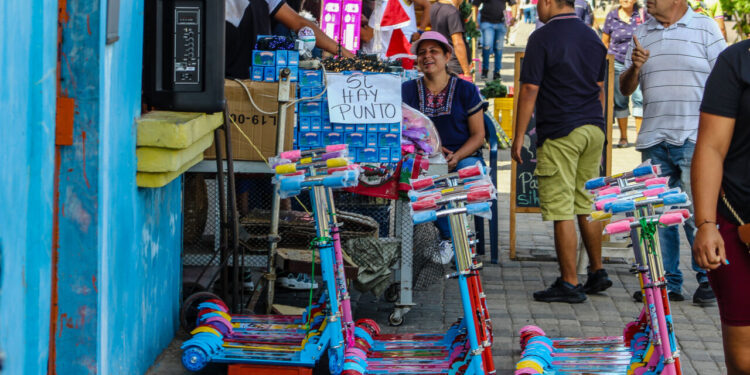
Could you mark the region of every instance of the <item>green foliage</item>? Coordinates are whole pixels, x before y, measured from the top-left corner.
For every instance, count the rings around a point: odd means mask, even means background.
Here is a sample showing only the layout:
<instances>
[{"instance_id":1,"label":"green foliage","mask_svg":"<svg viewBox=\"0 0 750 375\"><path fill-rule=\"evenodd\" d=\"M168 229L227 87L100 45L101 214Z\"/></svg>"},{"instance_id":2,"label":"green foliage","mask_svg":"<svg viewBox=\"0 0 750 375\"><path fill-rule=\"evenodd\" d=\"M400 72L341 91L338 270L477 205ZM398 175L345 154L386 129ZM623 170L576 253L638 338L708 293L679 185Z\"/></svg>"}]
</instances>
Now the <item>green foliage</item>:
<instances>
[{"instance_id":1,"label":"green foliage","mask_svg":"<svg viewBox=\"0 0 750 375\"><path fill-rule=\"evenodd\" d=\"M471 19L472 13L472 5L467 1L463 1L459 7L460 14L461 18L464 22L465 28L465 37L469 40L481 37L481 33L476 23Z\"/></svg>"},{"instance_id":2,"label":"green foliage","mask_svg":"<svg viewBox=\"0 0 750 375\"><path fill-rule=\"evenodd\" d=\"M503 85L500 79L498 79L488 82L484 88L479 91L485 98L499 98L506 97L508 92L507 86Z\"/></svg>"},{"instance_id":3,"label":"green foliage","mask_svg":"<svg viewBox=\"0 0 750 375\"><path fill-rule=\"evenodd\" d=\"M721 0L722 7L725 13L733 16L733 18L737 23L735 28L741 36L742 38L746 38L750 33L750 0Z\"/></svg>"}]
</instances>

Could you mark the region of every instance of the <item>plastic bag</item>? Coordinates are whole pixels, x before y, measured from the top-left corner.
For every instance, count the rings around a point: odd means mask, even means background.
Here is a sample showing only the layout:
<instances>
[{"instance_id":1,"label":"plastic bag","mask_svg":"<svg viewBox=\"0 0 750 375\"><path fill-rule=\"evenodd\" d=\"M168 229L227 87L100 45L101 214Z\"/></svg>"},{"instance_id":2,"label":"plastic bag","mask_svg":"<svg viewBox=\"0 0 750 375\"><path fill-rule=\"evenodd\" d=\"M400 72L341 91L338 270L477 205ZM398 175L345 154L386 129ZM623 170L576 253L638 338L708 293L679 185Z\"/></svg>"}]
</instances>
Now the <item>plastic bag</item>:
<instances>
[{"instance_id":1,"label":"plastic bag","mask_svg":"<svg viewBox=\"0 0 750 375\"><path fill-rule=\"evenodd\" d=\"M402 147L413 147L429 156L435 156L441 153L442 148L439 135L432 121L424 114L402 102Z\"/></svg>"}]
</instances>

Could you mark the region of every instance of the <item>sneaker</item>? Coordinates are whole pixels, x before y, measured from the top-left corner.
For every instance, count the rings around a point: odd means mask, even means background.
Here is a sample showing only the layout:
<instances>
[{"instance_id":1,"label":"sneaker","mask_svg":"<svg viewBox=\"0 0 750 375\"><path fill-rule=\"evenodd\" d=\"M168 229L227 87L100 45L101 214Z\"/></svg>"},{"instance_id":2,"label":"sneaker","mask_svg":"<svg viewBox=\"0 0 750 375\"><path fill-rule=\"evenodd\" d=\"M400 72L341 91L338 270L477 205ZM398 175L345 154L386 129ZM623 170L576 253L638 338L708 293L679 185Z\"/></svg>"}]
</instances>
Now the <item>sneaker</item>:
<instances>
[{"instance_id":1,"label":"sneaker","mask_svg":"<svg viewBox=\"0 0 750 375\"><path fill-rule=\"evenodd\" d=\"M500 71L494 71L493 74L493 80L499 80L501 79L501 75Z\"/></svg>"},{"instance_id":2,"label":"sneaker","mask_svg":"<svg viewBox=\"0 0 750 375\"><path fill-rule=\"evenodd\" d=\"M612 286L612 281L608 277L606 270L602 268L592 273L588 271L587 280L583 287L583 291L587 294L592 294L601 292L607 289Z\"/></svg>"},{"instance_id":3,"label":"sneaker","mask_svg":"<svg viewBox=\"0 0 750 375\"><path fill-rule=\"evenodd\" d=\"M672 291L668 291L668 298L670 301L677 302L683 301L685 300L684 296L680 293ZM642 302L643 298L642 291L636 291L632 296L635 302Z\"/></svg>"},{"instance_id":4,"label":"sneaker","mask_svg":"<svg viewBox=\"0 0 750 375\"><path fill-rule=\"evenodd\" d=\"M304 273L300 273L295 276L292 272L285 277L282 277L278 279L282 287L295 290L299 290L318 289L318 283L310 278L310 276Z\"/></svg>"},{"instance_id":5,"label":"sneaker","mask_svg":"<svg viewBox=\"0 0 750 375\"><path fill-rule=\"evenodd\" d=\"M432 258L433 262L440 264L449 264L453 256L453 246L451 240L442 240L438 247L438 251L433 253Z\"/></svg>"},{"instance_id":6,"label":"sneaker","mask_svg":"<svg viewBox=\"0 0 750 375\"><path fill-rule=\"evenodd\" d=\"M483 70L480 75L482 80L486 80L488 75L486 70Z\"/></svg>"},{"instance_id":7,"label":"sneaker","mask_svg":"<svg viewBox=\"0 0 750 375\"><path fill-rule=\"evenodd\" d=\"M716 297L709 283L707 282L701 282L695 292L693 296L693 303L700 306L704 306L716 303Z\"/></svg>"},{"instance_id":8,"label":"sneaker","mask_svg":"<svg viewBox=\"0 0 750 375\"><path fill-rule=\"evenodd\" d=\"M532 295L536 301L545 302L555 302L578 303L584 302L587 298L583 291L583 288L581 284L574 286L558 277L554 283L546 290L536 292Z\"/></svg>"}]
</instances>

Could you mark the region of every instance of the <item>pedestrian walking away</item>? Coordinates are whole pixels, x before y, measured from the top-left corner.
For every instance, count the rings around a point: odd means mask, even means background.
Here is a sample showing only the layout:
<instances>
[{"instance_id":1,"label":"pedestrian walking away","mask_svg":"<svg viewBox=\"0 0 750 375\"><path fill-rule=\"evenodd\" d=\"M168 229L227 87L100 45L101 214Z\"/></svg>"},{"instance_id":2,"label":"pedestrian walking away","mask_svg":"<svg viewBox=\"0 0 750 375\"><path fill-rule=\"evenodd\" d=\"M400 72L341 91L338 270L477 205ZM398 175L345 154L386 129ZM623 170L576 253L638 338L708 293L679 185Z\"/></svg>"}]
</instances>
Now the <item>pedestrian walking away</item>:
<instances>
[{"instance_id":1,"label":"pedestrian walking away","mask_svg":"<svg viewBox=\"0 0 750 375\"><path fill-rule=\"evenodd\" d=\"M586 293L602 292L613 285L601 263L601 225L597 222L590 222L586 219L591 212L592 196L583 188L586 181L598 175L605 135L603 88L606 70L606 50L594 31L575 15L574 0L538 0L539 19L546 24L529 37L520 77L521 85L518 101L518 119L514 135L525 134L536 105L537 163L535 173L537 177L542 220L554 222L555 247L561 275L548 289L534 293L535 301L579 303L586 300ZM590 262L587 282L583 285L579 284L576 272L577 238L575 227L576 218ZM511 154L514 160L520 163L524 137L518 136L514 138Z\"/></svg>"}]
</instances>

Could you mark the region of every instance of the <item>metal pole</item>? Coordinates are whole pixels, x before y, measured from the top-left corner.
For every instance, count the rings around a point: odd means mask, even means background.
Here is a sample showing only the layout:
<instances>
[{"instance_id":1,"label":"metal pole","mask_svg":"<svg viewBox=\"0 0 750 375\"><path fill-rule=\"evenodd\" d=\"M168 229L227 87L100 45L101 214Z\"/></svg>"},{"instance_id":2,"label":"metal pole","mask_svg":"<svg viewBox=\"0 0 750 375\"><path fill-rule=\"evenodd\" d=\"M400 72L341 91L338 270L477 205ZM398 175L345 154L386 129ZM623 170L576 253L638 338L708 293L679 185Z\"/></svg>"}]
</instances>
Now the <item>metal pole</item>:
<instances>
[{"instance_id":1,"label":"metal pole","mask_svg":"<svg viewBox=\"0 0 750 375\"><path fill-rule=\"evenodd\" d=\"M277 184L274 188L271 210L271 215L270 232L268 236L268 248L267 271L265 277L268 282L267 297L267 314L271 312L274 296L274 283L276 278L275 269L275 257L279 235L278 231L280 208L280 198ZM290 71L287 67L280 71L280 77L278 95L278 115L277 132L276 153L277 155L284 151L286 116L286 105L290 100L290 84L289 79Z\"/></svg>"},{"instance_id":2,"label":"metal pole","mask_svg":"<svg viewBox=\"0 0 750 375\"><path fill-rule=\"evenodd\" d=\"M240 311L242 299L239 293L244 284L239 279L240 270L238 258L239 244L238 234L239 228L239 222L237 213L236 200L235 179L233 167L233 157L231 141L231 128L227 105L224 106L224 124L226 153L227 173L227 193L228 197L227 206L228 215L227 219L231 220L228 224L228 231L231 237L231 242L227 242L231 249L233 260L233 268L232 283L233 287L232 298L232 304L234 311Z\"/></svg>"}]
</instances>

